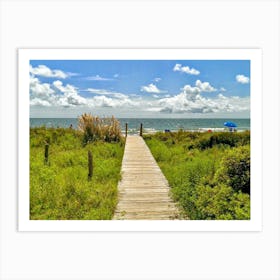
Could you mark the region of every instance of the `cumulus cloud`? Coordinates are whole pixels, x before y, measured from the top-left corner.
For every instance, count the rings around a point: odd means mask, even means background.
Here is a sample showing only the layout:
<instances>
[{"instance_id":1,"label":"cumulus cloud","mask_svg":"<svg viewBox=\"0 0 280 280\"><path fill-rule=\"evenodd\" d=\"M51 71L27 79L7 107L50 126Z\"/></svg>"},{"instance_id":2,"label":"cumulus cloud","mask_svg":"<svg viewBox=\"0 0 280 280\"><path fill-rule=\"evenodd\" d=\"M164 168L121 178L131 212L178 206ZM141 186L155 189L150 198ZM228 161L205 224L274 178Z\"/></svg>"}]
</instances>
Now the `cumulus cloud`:
<instances>
[{"instance_id":1,"label":"cumulus cloud","mask_svg":"<svg viewBox=\"0 0 280 280\"><path fill-rule=\"evenodd\" d=\"M162 80L161 78L157 77L156 78L155 77L153 81L155 82L158 82Z\"/></svg>"},{"instance_id":2,"label":"cumulus cloud","mask_svg":"<svg viewBox=\"0 0 280 280\"><path fill-rule=\"evenodd\" d=\"M199 80L197 80L195 85L203 92L211 92L218 91L212 86L211 86L209 82L202 82Z\"/></svg>"},{"instance_id":3,"label":"cumulus cloud","mask_svg":"<svg viewBox=\"0 0 280 280\"><path fill-rule=\"evenodd\" d=\"M194 100L196 97L197 96L200 94L201 90L197 87L192 87L189 85L185 85L182 89L184 94L186 94L186 96L187 96L189 100Z\"/></svg>"},{"instance_id":4,"label":"cumulus cloud","mask_svg":"<svg viewBox=\"0 0 280 280\"><path fill-rule=\"evenodd\" d=\"M226 99L226 97L222 94L221 93L216 96L221 99Z\"/></svg>"},{"instance_id":5,"label":"cumulus cloud","mask_svg":"<svg viewBox=\"0 0 280 280\"><path fill-rule=\"evenodd\" d=\"M53 82L53 85L56 90L64 94L57 99L57 105L68 106L86 105L87 103L86 99L82 97L78 94L77 88L76 88L73 86L68 84L65 86L62 85L64 84L60 81L58 80Z\"/></svg>"},{"instance_id":6,"label":"cumulus cloud","mask_svg":"<svg viewBox=\"0 0 280 280\"><path fill-rule=\"evenodd\" d=\"M221 87L219 91L224 92L226 92L226 89L223 87Z\"/></svg>"},{"instance_id":7,"label":"cumulus cloud","mask_svg":"<svg viewBox=\"0 0 280 280\"><path fill-rule=\"evenodd\" d=\"M56 105L57 101L57 97L55 91L50 84L46 83L41 83L39 79L32 76L30 76L30 89L29 87L30 95L30 105L33 106L51 106Z\"/></svg>"},{"instance_id":8,"label":"cumulus cloud","mask_svg":"<svg viewBox=\"0 0 280 280\"><path fill-rule=\"evenodd\" d=\"M190 101L198 98L196 97L200 95L200 93L207 92L213 92L217 90L207 82L202 82L199 80L197 80L194 87L193 87L190 85L185 85L182 89L183 93L185 93Z\"/></svg>"},{"instance_id":9,"label":"cumulus cloud","mask_svg":"<svg viewBox=\"0 0 280 280\"><path fill-rule=\"evenodd\" d=\"M208 113L235 112L248 111L250 108L250 98L244 98L226 97L221 94L214 98L206 98L200 95L201 90L197 87L193 87L186 85L183 89L183 91L177 95L159 100L158 104L160 109L159 111L165 113Z\"/></svg>"},{"instance_id":10,"label":"cumulus cloud","mask_svg":"<svg viewBox=\"0 0 280 280\"><path fill-rule=\"evenodd\" d=\"M51 78L60 78L64 79L68 77L69 75L66 73L60 70L52 70L46 66L44 65L40 65L37 67L32 67L32 65L30 65L30 70L29 70L31 74L37 76L41 76ZM71 73L71 75L75 75L77 74Z\"/></svg>"},{"instance_id":11,"label":"cumulus cloud","mask_svg":"<svg viewBox=\"0 0 280 280\"><path fill-rule=\"evenodd\" d=\"M34 98L30 100L30 105L33 106L39 106L50 107L51 105L49 101L38 98Z\"/></svg>"},{"instance_id":12,"label":"cumulus cloud","mask_svg":"<svg viewBox=\"0 0 280 280\"><path fill-rule=\"evenodd\" d=\"M249 77L247 77L243 75L239 74L240 75L236 75L236 81L239 83L244 84L248 84L250 80Z\"/></svg>"},{"instance_id":13,"label":"cumulus cloud","mask_svg":"<svg viewBox=\"0 0 280 280\"><path fill-rule=\"evenodd\" d=\"M202 91L213 91L213 87L200 81L195 83L195 86L185 85L179 94L173 95L160 95L153 93L149 97L141 96L134 94L127 95L120 92L116 92L104 89L99 89L89 88L85 91L91 92L94 96L86 97L81 96L79 89L69 84L64 84L59 79L50 84L41 82L37 77L30 76L30 106L59 107L73 107L104 108L125 108L129 110L136 110L144 112L172 113L176 114L185 113L215 113L248 111L250 108L250 97L242 98L237 96L227 97L220 93L210 98L202 96Z\"/></svg>"},{"instance_id":14,"label":"cumulus cloud","mask_svg":"<svg viewBox=\"0 0 280 280\"><path fill-rule=\"evenodd\" d=\"M169 98L165 98L161 100L160 99L160 104L162 107L161 112L168 113L207 113L214 112L218 111L218 108L216 108L216 104L213 103L213 101L207 99L202 97L198 94L197 95L191 94L185 93L187 92L183 92L179 94Z\"/></svg>"},{"instance_id":15,"label":"cumulus cloud","mask_svg":"<svg viewBox=\"0 0 280 280\"><path fill-rule=\"evenodd\" d=\"M138 107L138 102L136 102L128 98L129 97L123 98L113 98L102 95L100 96L94 96L93 98L89 98L88 101L88 106L91 107L109 107L114 108L133 107Z\"/></svg>"},{"instance_id":16,"label":"cumulus cloud","mask_svg":"<svg viewBox=\"0 0 280 280\"><path fill-rule=\"evenodd\" d=\"M173 69L173 71L176 71L192 75L199 75L200 73L201 72L193 68L191 68L188 66L183 66L180 64L176 64Z\"/></svg>"},{"instance_id":17,"label":"cumulus cloud","mask_svg":"<svg viewBox=\"0 0 280 280\"><path fill-rule=\"evenodd\" d=\"M30 79L30 106L56 106L71 107L81 105L86 105L87 103L86 99L79 95L77 90L74 86L67 84L65 87L62 82L58 80L54 81L52 84L46 83L41 83L39 79L31 76Z\"/></svg>"},{"instance_id":18,"label":"cumulus cloud","mask_svg":"<svg viewBox=\"0 0 280 280\"><path fill-rule=\"evenodd\" d=\"M38 78L36 78L32 76L30 76L30 97L36 99L34 98L45 100L47 100L52 97L55 92L48 83L41 83Z\"/></svg>"},{"instance_id":19,"label":"cumulus cloud","mask_svg":"<svg viewBox=\"0 0 280 280\"><path fill-rule=\"evenodd\" d=\"M157 94L165 92L166 91L163 91L159 89L158 88L155 84L152 83L147 86L143 86L141 87L141 91L149 93L155 93Z\"/></svg>"}]
</instances>

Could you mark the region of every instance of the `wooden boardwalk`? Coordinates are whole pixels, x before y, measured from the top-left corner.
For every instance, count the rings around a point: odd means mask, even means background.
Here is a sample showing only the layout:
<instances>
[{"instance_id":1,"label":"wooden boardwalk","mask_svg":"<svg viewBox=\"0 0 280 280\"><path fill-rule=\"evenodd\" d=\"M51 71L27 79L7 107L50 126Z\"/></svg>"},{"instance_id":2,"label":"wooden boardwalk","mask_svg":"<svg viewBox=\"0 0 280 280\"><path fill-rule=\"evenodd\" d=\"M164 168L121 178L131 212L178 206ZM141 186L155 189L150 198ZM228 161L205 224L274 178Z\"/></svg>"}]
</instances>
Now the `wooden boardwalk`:
<instances>
[{"instance_id":1,"label":"wooden boardwalk","mask_svg":"<svg viewBox=\"0 0 280 280\"><path fill-rule=\"evenodd\" d=\"M115 212L114 219L121 220L164 220L177 219L178 215L178 211L174 203L169 196L169 188L168 183L143 139L139 136L127 136L122 166L122 179L119 183L118 187L119 191L119 201Z\"/></svg>"}]
</instances>

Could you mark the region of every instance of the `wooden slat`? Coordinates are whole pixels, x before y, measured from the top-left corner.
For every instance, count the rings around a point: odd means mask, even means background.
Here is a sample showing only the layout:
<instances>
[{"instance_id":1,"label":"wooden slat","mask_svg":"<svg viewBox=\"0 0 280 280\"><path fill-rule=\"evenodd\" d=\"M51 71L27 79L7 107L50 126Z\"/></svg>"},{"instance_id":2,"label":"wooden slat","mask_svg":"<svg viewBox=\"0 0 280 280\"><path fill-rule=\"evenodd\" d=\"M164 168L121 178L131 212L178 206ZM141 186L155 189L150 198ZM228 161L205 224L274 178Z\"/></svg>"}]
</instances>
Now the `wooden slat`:
<instances>
[{"instance_id":1,"label":"wooden slat","mask_svg":"<svg viewBox=\"0 0 280 280\"><path fill-rule=\"evenodd\" d=\"M142 137L127 135L125 149L122 164L122 179L119 183L118 187L119 191L119 202L113 219L130 220L164 220L177 219L179 213L175 204L169 196L169 187L168 182L164 176Z\"/></svg>"}]
</instances>

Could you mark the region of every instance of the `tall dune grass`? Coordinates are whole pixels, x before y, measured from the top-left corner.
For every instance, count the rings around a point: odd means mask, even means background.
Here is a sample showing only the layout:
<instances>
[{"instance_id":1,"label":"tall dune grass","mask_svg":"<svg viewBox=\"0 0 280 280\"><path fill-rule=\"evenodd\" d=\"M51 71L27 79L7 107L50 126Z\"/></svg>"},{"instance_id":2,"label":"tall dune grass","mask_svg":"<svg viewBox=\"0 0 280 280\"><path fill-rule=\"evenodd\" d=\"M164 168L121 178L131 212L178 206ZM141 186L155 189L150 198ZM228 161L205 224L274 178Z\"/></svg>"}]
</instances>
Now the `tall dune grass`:
<instances>
[{"instance_id":1,"label":"tall dune grass","mask_svg":"<svg viewBox=\"0 0 280 280\"><path fill-rule=\"evenodd\" d=\"M84 113L83 115L79 116L78 121L78 129L84 133L84 137L83 141L85 145L86 144L92 142L96 140L103 140L107 142L116 142L120 141L122 137L121 132L121 127L119 122L114 116L110 117L101 118L97 116L94 116L91 114Z\"/></svg>"}]
</instances>

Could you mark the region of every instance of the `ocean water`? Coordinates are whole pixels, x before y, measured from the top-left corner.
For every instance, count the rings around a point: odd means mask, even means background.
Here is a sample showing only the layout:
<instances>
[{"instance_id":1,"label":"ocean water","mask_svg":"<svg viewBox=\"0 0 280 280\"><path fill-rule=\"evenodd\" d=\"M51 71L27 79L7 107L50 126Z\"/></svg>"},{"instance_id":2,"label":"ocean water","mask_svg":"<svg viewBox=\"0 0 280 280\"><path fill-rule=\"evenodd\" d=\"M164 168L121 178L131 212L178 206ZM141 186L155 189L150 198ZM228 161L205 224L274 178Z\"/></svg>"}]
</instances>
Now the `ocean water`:
<instances>
[{"instance_id":1,"label":"ocean water","mask_svg":"<svg viewBox=\"0 0 280 280\"><path fill-rule=\"evenodd\" d=\"M172 131L176 131L180 129L186 130L197 131L205 131L209 130L216 131L224 130L224 122L229 121L234 122L237 126L238 131L246 130L250 130L250 119L211 119L207 118L179 119L169 119L143 118L119 118L121 125L122 131L126 130L125 129L125 124L128 123L128 129L129 133L133 134L139 132L141 122L143 125L144 132L151 132L168 130ZM72 124L73 128L77 128L77 118L30 118L30 127L38 127L42 126L51 127L60 127L67 128Z\"/></svg>"}]
</instances>

